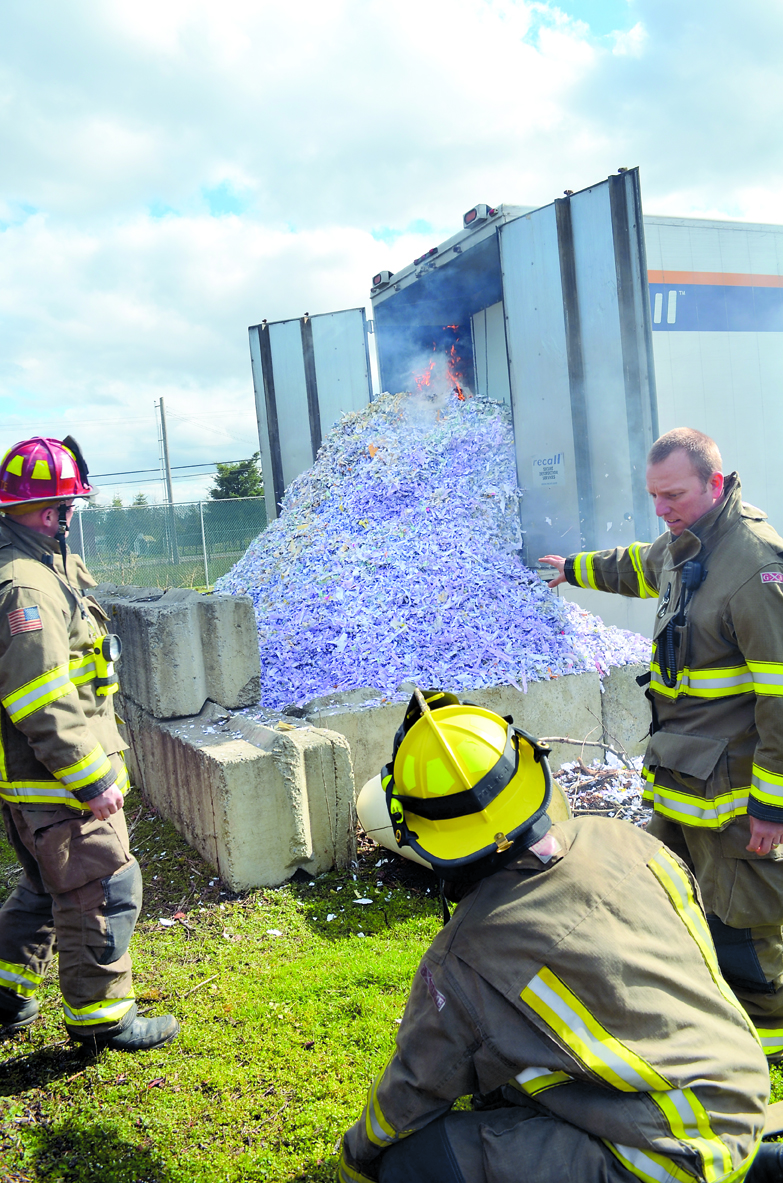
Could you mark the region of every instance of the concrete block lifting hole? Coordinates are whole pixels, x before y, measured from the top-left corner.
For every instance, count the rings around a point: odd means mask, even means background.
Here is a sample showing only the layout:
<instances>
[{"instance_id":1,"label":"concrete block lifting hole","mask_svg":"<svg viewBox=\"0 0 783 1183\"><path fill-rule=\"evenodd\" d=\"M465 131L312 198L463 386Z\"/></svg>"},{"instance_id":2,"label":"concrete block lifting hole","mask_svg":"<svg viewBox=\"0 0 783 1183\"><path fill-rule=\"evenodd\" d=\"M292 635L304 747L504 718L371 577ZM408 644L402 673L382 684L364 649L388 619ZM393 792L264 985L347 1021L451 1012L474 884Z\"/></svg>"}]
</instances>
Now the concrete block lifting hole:
<instances>
[{"instance_id":1,"label":"concrete block lifting hole","mask_svg":"<svg viewBox=\"0 0 783 1183\"><path fill-rule=\"evenodd\" d=\"M132 744L128 754L132 775L147 797L234 890L282 884L300 867L313 874L349 864L356 856L354 789L349 745L342 735L311 728L280 732L245 719L234 719L210 701L198 717L160 721L126 699L125 705Z\"/></svg>"},{"instance_id":2,"label":"concrete block lifting hole","mask_svg":"<svg viewBox=\"0 0 783 1183\"><path fill-rule=\"evenodd\" d=\"M158 719L170 719L199 714L207 699L233 710L259 702L260 662L256 624L251 598L226 595L205 596L188 589L171 589L127 588L101 584L94 593L110 618L109 628L120 636L124 650L118 671L124 695Z\"/></svg>"}]
</instances>

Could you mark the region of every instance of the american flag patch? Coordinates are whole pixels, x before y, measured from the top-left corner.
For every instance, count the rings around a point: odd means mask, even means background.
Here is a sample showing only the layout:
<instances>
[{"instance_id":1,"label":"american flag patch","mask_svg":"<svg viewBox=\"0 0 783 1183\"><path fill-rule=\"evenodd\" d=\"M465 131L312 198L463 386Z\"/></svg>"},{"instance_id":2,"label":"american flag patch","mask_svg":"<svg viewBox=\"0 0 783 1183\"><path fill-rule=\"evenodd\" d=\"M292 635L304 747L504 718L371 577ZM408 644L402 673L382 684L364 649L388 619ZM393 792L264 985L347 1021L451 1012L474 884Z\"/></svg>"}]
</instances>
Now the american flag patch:
<instances>
[{"instance_id":1,"label":"american flag patch","mask_svg":"<svg viewBox=\"0 0 783 1183\"><path fill-rule=\"evenodd\" d=\"M11 634L13 635L29 631L42 630L42 624L38 605L33 605L25 608L19 608L7 614Z\"/></svg>"}]
</instances>

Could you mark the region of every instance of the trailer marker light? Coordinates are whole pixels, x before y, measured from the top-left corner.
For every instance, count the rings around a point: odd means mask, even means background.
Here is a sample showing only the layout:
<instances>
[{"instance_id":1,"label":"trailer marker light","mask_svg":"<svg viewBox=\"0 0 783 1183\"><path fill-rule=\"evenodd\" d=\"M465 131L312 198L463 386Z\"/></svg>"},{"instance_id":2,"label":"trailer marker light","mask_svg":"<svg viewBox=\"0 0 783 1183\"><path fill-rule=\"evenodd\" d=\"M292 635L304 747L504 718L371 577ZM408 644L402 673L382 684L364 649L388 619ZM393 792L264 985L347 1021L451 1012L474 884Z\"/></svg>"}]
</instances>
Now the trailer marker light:
<instances>
[{"instance_id":1,"label":"trailer marker light","mask_svg":"<svg viewBox=\"0 0 783 1183\"><path fill-rule=\"evenodd\" d=\"M463 227L468 228L477 224L485 221L489 218L494 216L498 213L498 209L484 204L478 204L463 215Z\"/></svg>"},{"instance_id":2,"label":"trailer marker light","mask_svg":"<svg viewBox=\"0 0 783 1183\"><path fill-rule=\"evenodd\" d=\"M433 247L420 256L414 259L413 265L416 266L435 255L437 255L439 251L439 247Z\"/></svg>"},{"instance_id":3,"label":"trailer marker light","mask_svg":"<svg viewBox=\"0 0 783 1183\"><path fill-rule=\"evenodd\" d=\"M383 270L374 276L373 275L371 294L375 294L379 291L388 286L394 273L387 270Z\"/></svg>"}]
</instances>

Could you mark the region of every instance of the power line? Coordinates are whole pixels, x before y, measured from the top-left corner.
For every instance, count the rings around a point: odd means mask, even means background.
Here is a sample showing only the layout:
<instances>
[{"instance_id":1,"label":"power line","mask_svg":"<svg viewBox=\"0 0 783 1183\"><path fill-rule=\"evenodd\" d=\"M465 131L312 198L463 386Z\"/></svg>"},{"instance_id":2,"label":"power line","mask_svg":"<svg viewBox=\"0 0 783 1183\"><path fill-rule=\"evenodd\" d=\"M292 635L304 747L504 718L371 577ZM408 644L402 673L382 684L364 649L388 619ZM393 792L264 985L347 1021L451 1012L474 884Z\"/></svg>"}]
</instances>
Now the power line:
<instances>
[{"instance_id":1,"label":"power line","mask_svg":"<svg viewBox=\"0 0 783 1183\"><path fill-rule=\"evenodd\" d=\"M159 468L151 468L143 470L129 470L104 474L89 474L95 479L99 479L112 476L131 475L140 475L152 472L160 472ZM245 462L243 461L233 461L231 462L201 462L196 464L176 466L172 466L172 471L208 466L215 466L219 464L233 465ZM208 473L200 475L212 475Z\"/></svg>"}]
</instances>

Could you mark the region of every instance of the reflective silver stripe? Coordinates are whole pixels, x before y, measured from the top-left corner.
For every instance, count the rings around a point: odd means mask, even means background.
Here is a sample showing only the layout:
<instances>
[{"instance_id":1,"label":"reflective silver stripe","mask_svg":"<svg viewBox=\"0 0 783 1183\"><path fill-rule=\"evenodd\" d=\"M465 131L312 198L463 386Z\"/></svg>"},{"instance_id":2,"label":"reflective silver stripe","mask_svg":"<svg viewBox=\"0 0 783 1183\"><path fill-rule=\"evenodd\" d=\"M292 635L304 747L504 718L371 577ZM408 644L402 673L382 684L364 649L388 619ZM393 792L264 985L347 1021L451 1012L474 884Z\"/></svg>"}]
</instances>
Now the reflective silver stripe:
<instances>
[{"instance_id":1,"label":"reflective silver stripe","mask_svg":"<svg viewBox=\"0 0 783 1183\"><path fill-rule=\"evenodd\" d=\"M62 774L54 773L63 784L68 784L77 781L87 782L94 774L97 780L97 774L107 762L107 758L102 749L98 749L99 753L91 763L85 766L77 768L77 771Z\"/></svg>"},{"instance_id":2,"label":"reflective silver stripe","mask_svg":"<svg viewBox=\"0 0 783 1183\"><path fill-rule=\"evenodd\" d=\"M41 981L41 975L35 974L31 971L23 972L15 972L22 969L21 965L13 969L11 963L0 961L0 982L4 987L24 996L31 996Z\"/></svg>"},{"instance_id":3,"label":"reflective silver stripe","mask_svg":"<svg viewBox=\"0 0 783 1183\"><path fill-rule=\"evenodd\" d=\"M696 799L683 800L682 798L667 795L667 790L655 782L651 788L645 789L645 797L666 808L689 817L715 821L738 812L747 810L748 800L747 790L742 790L736 795L698 804Z\"/></svg>"},{"instance_id":4,"label":"reflective silver stripe","mask_svg":"<svg viewBox=\"0 0 783 1183\"><path fill-rule=\"evenodd\" d=\"M42 706L62 695L53 692L68 693L71 687L71 683L68 671L67 668L54 677L49 678L44 684L37 685L23 696L15 698L10 704L3 702L12 721L22 718L27 712L27 708L40 701Z\"/></svg>"},{"instance_id":5,"label":"reflective silver stripe","mask_svg":"<svg viewBox=\"0 0 783 1183\"><path fill-rule=\"evenodd\" d=\"M97 674L97 669L94 656L70 665L70 679L76 684L80 684L92 680Z\"/></svg>"},{"instance_id":6,"label":"reflective silver stripe","mask_svg":"<svg viewBox=\"0 0 783 1183\"><path fill-rule=\"evenodd\" d=\"M654 1156L636 1147L632 1147L606 1141L606 1145L613 1151L629 1170L647 1183L673 1183L691 1178L691 1175L678 1170L673 1161L661 1155Z\"/></svg>"},{"instance_id":7,"label":"reflective silver stripe","mask_svg":"<svg viewBox=\"0 0 783 1183\"><path fill-rule=\"evenodd\" d=\"M71 1008L65 1000L62 1001L66 1019L70 1024L80 1026L95 1025L111 1021L116 1021L126 1013L134 1003L135 998L109 1000L83 1008Z\"/></svg>"},{"instance_id":8,"label":"reflective silver stripe","mask_svg":"<svg viewBox=\"0 0 783 1183\"><path fill-rule=\"evenodd\" d=\"M70 791L60 786L57 782L53 781L50 788L49 783L28 785L19 782L0 784L0 798L9 802L46 803L51 802L68 804L80 810L83 806Z\"/></svg>"},{"instance_id":9,"label":"reflective silver stripe","mask_svg":"<svg viewBox=\"0 0 783 1183\"><path fill-rule=\"evenodd\" d=\"M775 1030L760 1028L755 1029L766 1054L771 1054L783 1050L783 1030Z\"/></svg>"}]
</instances>

